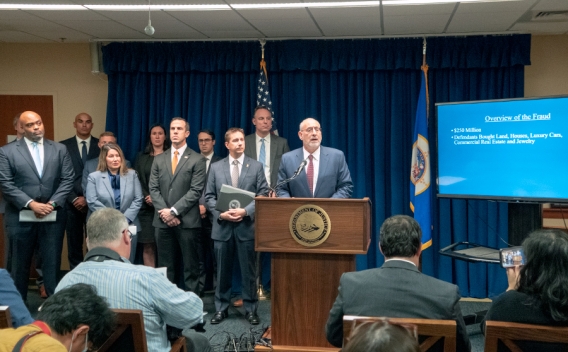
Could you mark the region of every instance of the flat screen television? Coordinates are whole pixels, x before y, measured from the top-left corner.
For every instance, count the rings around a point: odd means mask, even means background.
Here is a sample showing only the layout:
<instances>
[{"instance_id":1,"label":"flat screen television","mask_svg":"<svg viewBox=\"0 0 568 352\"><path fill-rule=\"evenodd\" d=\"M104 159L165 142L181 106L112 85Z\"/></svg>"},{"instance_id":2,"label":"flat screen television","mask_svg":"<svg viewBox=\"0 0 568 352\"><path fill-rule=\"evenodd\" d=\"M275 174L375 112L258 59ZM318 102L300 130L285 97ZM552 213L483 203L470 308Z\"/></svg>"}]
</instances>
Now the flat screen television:
<instances>
[{"instance_id":1,"label":"flat screen television","mask_svg":"<svg viewBox=\"0 0 568 352\"><path fill-rule=\"evenodd\" d=\"M557 203L568 202L568 161L563 158L568 155L568 95L558 97L528 98L484 101L474 101L436 104L437 152L437 185L438 197L533 202L552 202Z\"/></svg>"}]
</instances>

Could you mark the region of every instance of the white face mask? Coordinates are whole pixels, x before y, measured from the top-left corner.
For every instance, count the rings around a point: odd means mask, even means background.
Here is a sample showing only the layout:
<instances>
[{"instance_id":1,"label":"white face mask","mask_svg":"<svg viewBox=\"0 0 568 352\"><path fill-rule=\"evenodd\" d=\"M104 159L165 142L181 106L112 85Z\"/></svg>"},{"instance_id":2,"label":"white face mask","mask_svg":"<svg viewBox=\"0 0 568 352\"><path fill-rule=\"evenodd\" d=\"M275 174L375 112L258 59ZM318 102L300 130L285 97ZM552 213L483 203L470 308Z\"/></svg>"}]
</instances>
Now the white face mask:
<instances>
[{"instance_id":1,"label":"white face mask","mask_svg":"<svg viewBox=\"0 0 568 352\"><path fill-rule=\"evenodd\" d=\"M88 352L88 331L86 334L85 340L85 344L84 349L80 352ZM75 341L75 335L73 335L71 343L69 348L69 352L72 352L73 344L74 339Z\"/></svg>"}]
</instances>

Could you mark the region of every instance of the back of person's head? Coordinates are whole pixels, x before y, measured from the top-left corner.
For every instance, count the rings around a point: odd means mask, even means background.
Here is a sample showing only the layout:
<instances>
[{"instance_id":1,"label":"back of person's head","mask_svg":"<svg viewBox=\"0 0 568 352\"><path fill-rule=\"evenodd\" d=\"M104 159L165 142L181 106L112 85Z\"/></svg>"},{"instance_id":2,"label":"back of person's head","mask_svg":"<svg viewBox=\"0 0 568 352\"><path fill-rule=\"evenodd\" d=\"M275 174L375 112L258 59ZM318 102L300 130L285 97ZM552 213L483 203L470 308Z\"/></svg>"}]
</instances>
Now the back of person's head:
<instances>
[{"instance_id":1,"label":"back of person's head","mask_svg":"<svg viewBox=\"0 0 568 352\"><path fill-rule=\"evenodd\" d=\"M542 308L549 313L555 321L568 321L568 234L560 230L554 229L543 229L534 231L524 240L523 245L526 261L520 272L518 291L525 293L542 303Z\"/></svg>"},{"instance_id":2,"label":"back of person's head","mask_svg":"<svg viewBox=\"0 0 568 352\"><path fill-rule=\"evenodd\" d=\"M65 335L71 333L82 325L88 326L88 340L92 342L92 348L100 347L113 330L115 323L115 314L110 310L106 301L102 297L98 296L95 287L85 284L79 283L61 290L46 299L37 315L37 319L44 322L54 331L60 335Z\"/></svg>"},{"instance_id":3,"label":"back of person's head","mask_svg":"<svg viewBox=\"0 0 568 352\"><path fill-rule=\"evenodd\" d=\"M357 326L351 333L349 341L342 350L344 352L419 352L420 348L417 340L416 333L412 333L405 327L398 325L392 324L387 321L380 321L376 322L368 322Z\"/></svg>"},{"instance_id":4,"label":"back of person's head","mask_svg":"<svg viewBox=\"0 0 568 352\"><path fill-rule=\"evenodd\" d=\"M386 219L380 229L380 235L379 244L383 254L386 258L395 257L411 257L418 253L421 243L422 232L420 227L416 220L411 217L404 215L396 215Z\"/></svg>"},{"instance_id":5,"label":"back of person's head","mask_svg":"<svg viewBox=\"0 0 568 352\"><path fill-rule=\"evenodd\" d=\"M87 222L88 246L89 250L98 247L105 247L109 244L121 240L123 231L128 228L128 223L124 215L119 211L113 208L103 208L93 212L88 221Z\"/></svg>"}]
</instances>

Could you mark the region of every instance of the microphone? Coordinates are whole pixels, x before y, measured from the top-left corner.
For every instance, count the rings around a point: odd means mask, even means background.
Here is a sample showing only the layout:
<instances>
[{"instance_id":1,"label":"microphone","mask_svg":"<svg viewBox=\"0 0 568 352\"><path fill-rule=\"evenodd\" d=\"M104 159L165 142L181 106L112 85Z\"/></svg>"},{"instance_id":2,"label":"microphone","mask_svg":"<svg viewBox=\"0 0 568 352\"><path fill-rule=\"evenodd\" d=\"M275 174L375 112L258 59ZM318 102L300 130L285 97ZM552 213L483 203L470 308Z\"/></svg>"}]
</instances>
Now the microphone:
<instances>
[{"instance_id":1,"label":"microphone","mask_svg":"<svg viewBox=\"0 0 568 352\"><path fill-rule=\"evenodd\" d=\"M304 168L308 162L307 158L306 160L305 158L291 177L280 182L273 188L271 188L271 191L275 193L276 193L276 190L281 186L291 181L297 177L301 172Z\"/></svg>"}]
</instances>

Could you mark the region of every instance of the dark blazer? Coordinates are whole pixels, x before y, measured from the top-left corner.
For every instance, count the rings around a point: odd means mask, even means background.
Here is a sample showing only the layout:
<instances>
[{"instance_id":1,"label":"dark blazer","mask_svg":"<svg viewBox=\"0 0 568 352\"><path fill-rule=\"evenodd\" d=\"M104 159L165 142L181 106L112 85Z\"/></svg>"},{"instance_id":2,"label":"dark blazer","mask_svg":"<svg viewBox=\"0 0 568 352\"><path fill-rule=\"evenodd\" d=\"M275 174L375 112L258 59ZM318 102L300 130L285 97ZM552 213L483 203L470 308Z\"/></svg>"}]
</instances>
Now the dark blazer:
<instances>
[{"instance_id":1,"label":"dark blazer","mask_svg":"<svg viewBox=\"0 0 568 352\"><path fill-rule=\"evenodd\" d=\"M69 203L72 203L74 199L80 196L84 196L84 192L81 184L84 165L81 156L79 148L77 144L76 135L70 138L62 141L60 143L66 146L72 162L75 175L74 183L72 191L68 195L67 199ZM98 146L99 139L91 136L91 139L86 160L99 157L100 149Z\"/></svg>"},{"instance_id":2,"label":"dark blazer","mask_svg":"<svg viewBox=\"0 0 568 352\"><path fill-rule=\"evenodd\" d=\"M283 154L289 152L290 150L287 139L274 135L270 135L270 149L269 153L270 161L270 181L270 186L273 187L277 184L278 178L278 172ZM245 136L245 149L244 153L249 157L257 161L257 150L255 133Z\"/></svg>"},{"instance_id":3,"label":"dark blazer","mask_svg":"<svg viewBox=\"0 0 568 352\"><path fill-rule=\"evenodd\" d=\"M174 207L178 213L182 228L201 228L201 221L198 203L205 183L206 165L205 158L200 154L187 147L182 156L181 154L174 176L172 175L171 154L171 149L166 150L165 152L154 157L149 184L149 189L153 204L156 210L153 222L153 226L157 228L168 228L167 224L161 221L157 211L162 209Z\"/></svg>"},{"instance_id":4,"label":"dark blazer","mask_svg":"<svg viewBox=\"0 0 568 352\"><path fill-rule=\"evenodd\" d=\"M135 170L128 170L127 175L120 175L120 194L121 198L120 205L120 211L137 227L137 231L140 231L141 225L138 217L138 213L141 207L143 200L142 192L140 183ZM114 193L107 172L95 171L89 175L86 193L87 201L89 208L88 219L94 211L104 208L115 208L115 204Z\"/></svg>"},{"instance_id":5,"label":"dark blazer","mask_svg":"<svg viewBox=\"0 0 568 352\"><path fill-rule=\"evenodd\" d=\"M206 180L205 182L203 191L199 200L199 204L202 205L206 206L205 197L207 182L209 174L211 167L212 164L223 159L219 156L215 154L213 154L213 155L210 162L209 168L210 169L206 171ZM206 208L207 214L210 221L212 221L213 217L210 211Z\"/></svg>"},{"instance_id":6,"label":"dark blazer","mask_svg":"<svg viewBox=\"0 0 568 352\"><path fill-rule=\"evenodd\" d=\"M471 351L469 339L459 304L460 294L457 286L423 274L411 263L398 260L386 261L381 268L365 270L358 272L344 273L340 279L339 292L330 312L326 327L327 340L336 347L341 347L343 338L343 315L351 315L385 317L456 320L457 326L457 351Z\"/></svg>"},{"instance_id":7,"label":"dark blazer","mask_svg":"<svg viewBox=\"0 0 568 352\"><path fill-rule=\"evenodd\" d=\"M254 240L254 224L255 202L252 202L244 208L247 214L241 222L236 223L225 221L218 221L220 212L215 207L222 184L232 185L229 157L227 157L222 160L210 165L210 170L205 197L208 210L213 214L212 240L227 241L234 233L241 241ZM251 158L245 155L238 183L238 188L255 193L257 196L262 195L267 195L269 190L262 164Z\"/></svg>"},{"instance_id":8,"label":"dark blazer","mask_svg":"<svg viewBox=\"0 0 568 352\"><path fill-rule=\"evenodd\" d=\"M6 145L0 148L0 186L3 196L6 201L5 218L6 226L19 226L19 212L31 199L41 202L55 201L58 207L64 205L69 193L73 189L74 175L72 162L65 146L61 144L44 138L44 157L42 178L40 178L31 154L24 139ZM57 221L63 220L64 212L58 212Z\"/></svg>"},{"instance_id":9,"label":"dark blazer","mask_svg":"<svg viewBox=\"0 0 568 352\"><path fill-rule=\"evenodd\" d=\"M350 198L353 191L353 185L348 167L343 152L337 149L320 146L320 156L318 178L316 182L316 188L314 196L310 192L306 177L307 165L304 169L295 179L277 189L277 197L321 198ZM283 155L281 164L279 169L278 182L280 182L291 177L298 168L304 159L303 148L299 148Z\"/></svg>"}]
</instances>

